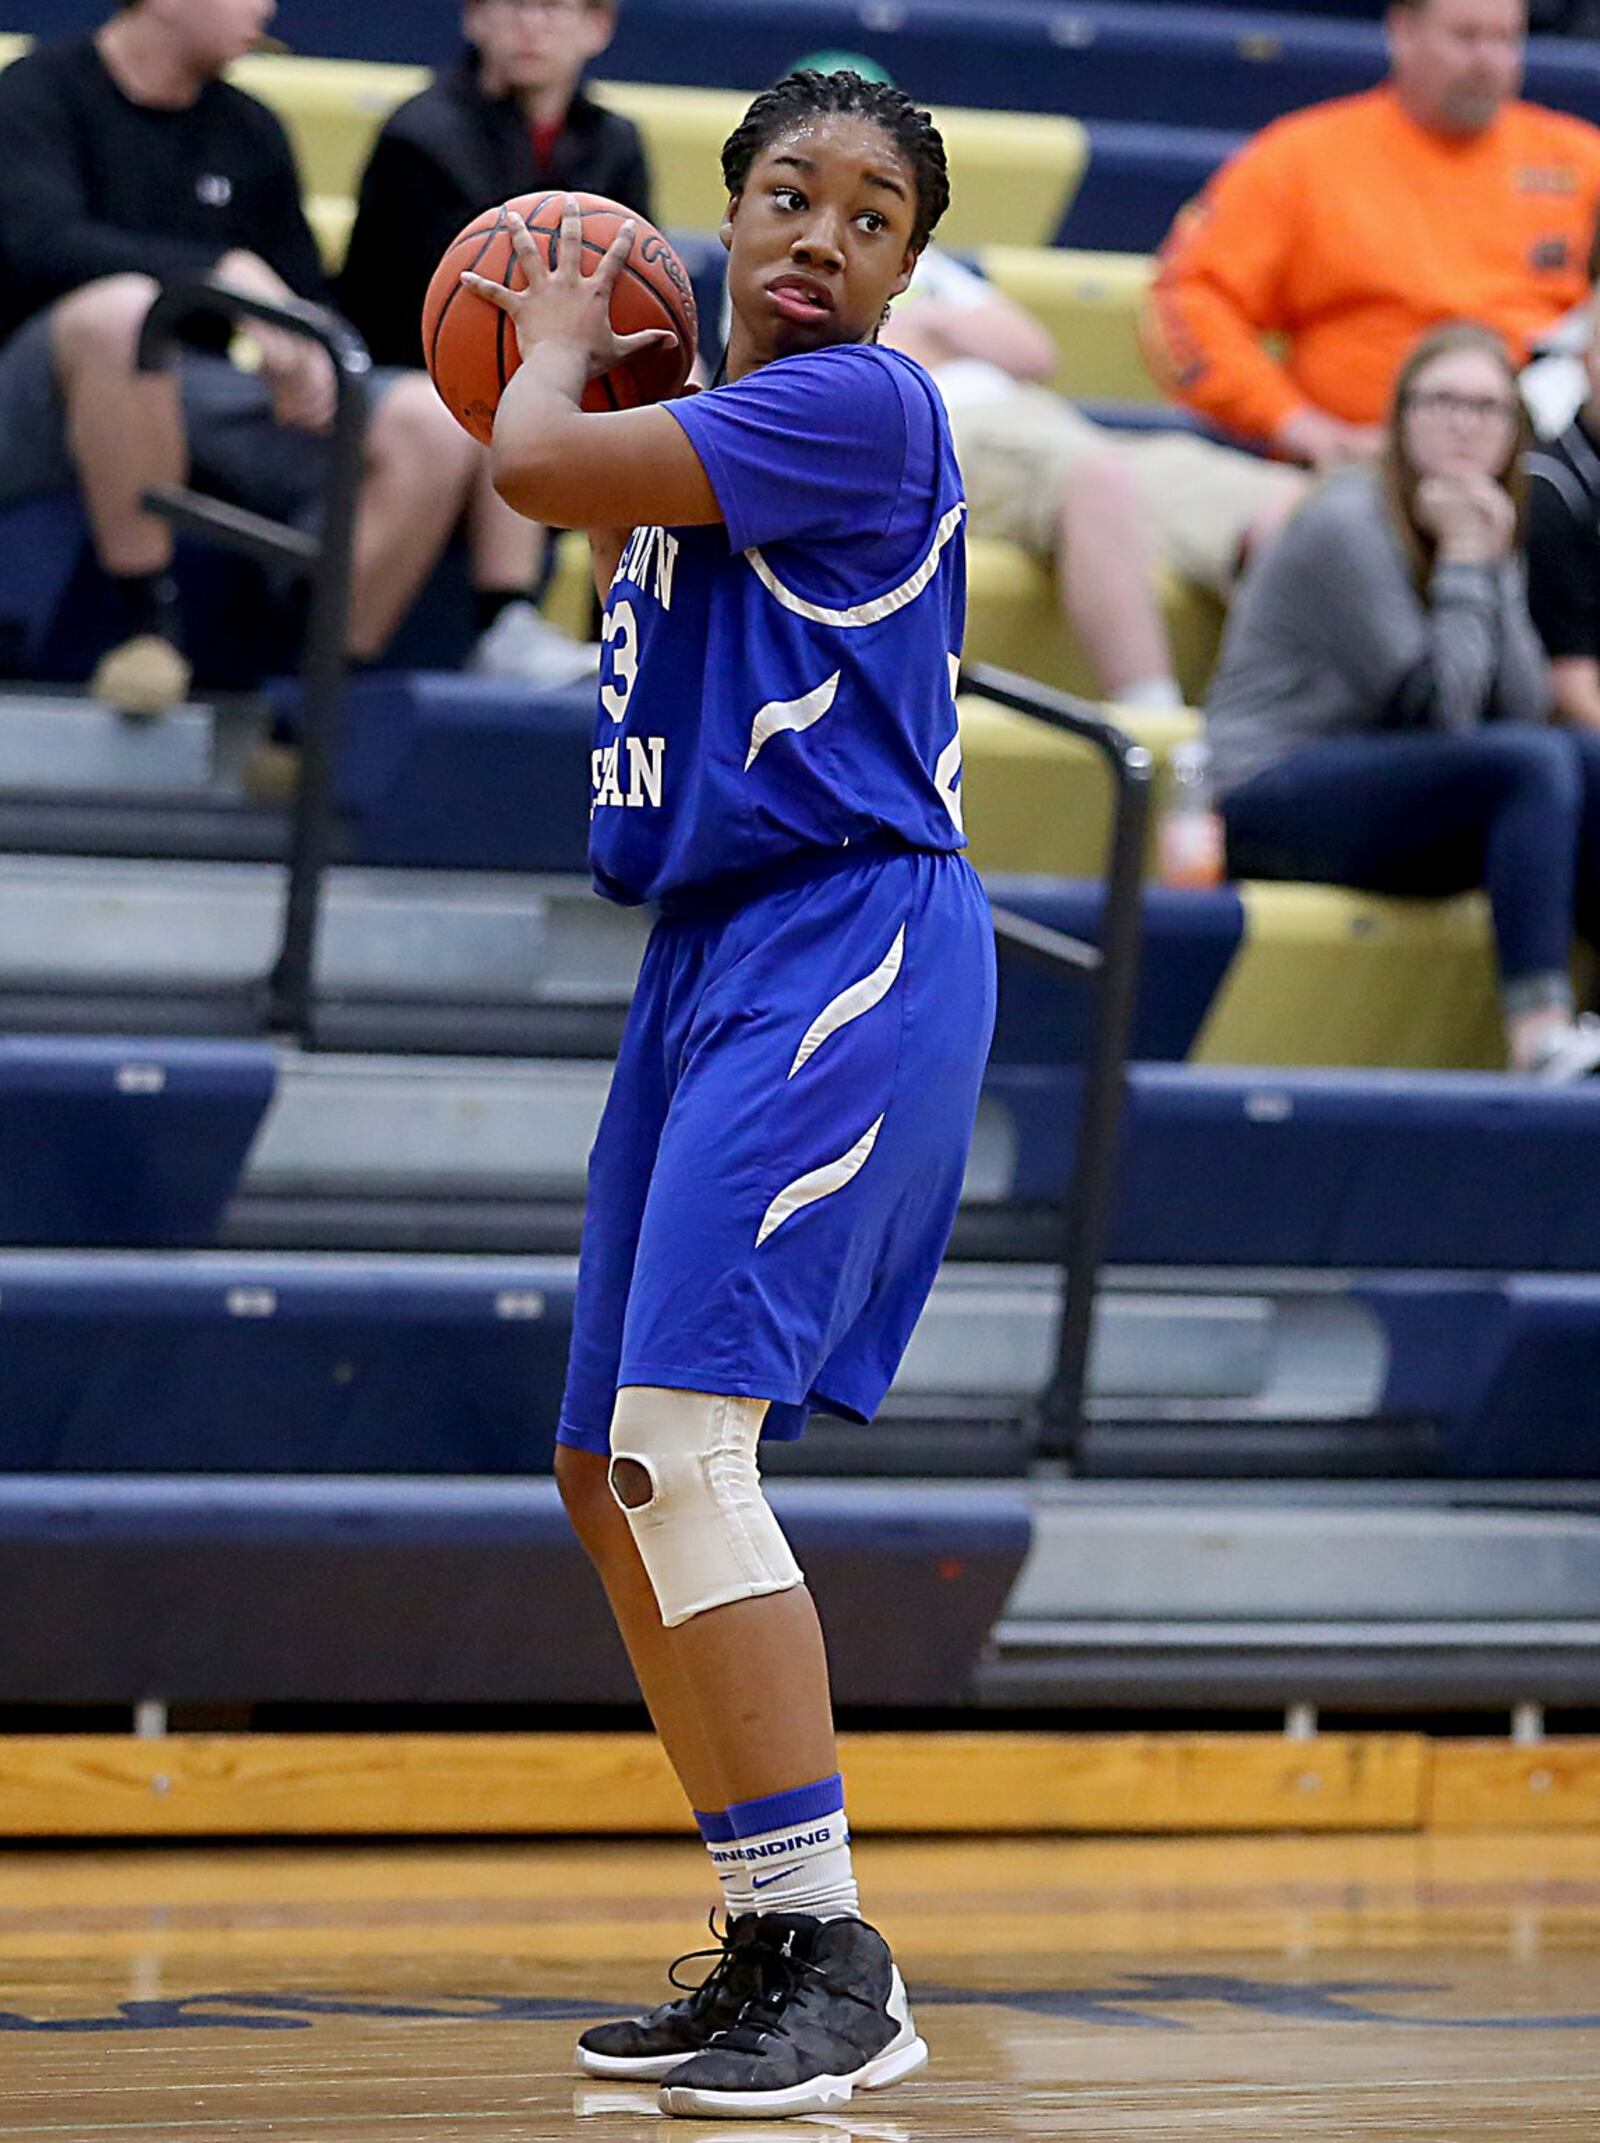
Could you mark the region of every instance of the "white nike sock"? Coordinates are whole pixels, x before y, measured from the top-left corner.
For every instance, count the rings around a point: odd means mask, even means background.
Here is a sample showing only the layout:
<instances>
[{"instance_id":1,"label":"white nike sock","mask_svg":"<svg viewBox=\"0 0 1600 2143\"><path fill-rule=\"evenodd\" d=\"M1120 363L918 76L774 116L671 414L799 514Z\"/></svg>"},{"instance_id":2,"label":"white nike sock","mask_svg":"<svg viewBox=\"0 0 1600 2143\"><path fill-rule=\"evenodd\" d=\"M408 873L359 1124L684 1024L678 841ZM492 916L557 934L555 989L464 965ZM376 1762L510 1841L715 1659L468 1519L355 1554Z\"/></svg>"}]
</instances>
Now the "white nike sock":
<instances>
[{"instance_id":1,"label":"white nike sock","mask_svg":"<svg viewBox=\"0 0 1600 2143\"><path fill-rule=\"evenodd\" d=\"M808 1914L822 1919L860 1916L859 1897L852 1866L841 1779L837 1776L788 1792L737 1804L726 1812L734 1837L728 1843L707 1842L731 1915L740 1912Z\"/></svg>"}]
</instances>

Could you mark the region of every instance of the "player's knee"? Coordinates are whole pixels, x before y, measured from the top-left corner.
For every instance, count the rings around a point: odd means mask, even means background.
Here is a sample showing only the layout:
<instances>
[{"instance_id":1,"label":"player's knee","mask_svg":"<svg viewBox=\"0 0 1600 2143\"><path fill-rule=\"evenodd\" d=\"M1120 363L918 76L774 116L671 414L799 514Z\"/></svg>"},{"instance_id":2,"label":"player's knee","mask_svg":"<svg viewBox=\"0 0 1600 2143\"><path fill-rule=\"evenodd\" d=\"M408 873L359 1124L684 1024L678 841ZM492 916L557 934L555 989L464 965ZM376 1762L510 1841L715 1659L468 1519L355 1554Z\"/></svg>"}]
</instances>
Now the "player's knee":
<instances>
[{"instance_id":1,"label":"player's knee","mask_svg":"<svg viewBox=\"0 0 1600 2143\"><path fill-rule=\"evenodd\" d=\"M374 417L369 440L370 458L414 479L423 489L436 490L441 483L467 485L475 475L483 452L443 406L425 374L415 372L397 380L386 391Z\"/></svg>"},{"instance_id":2,"label":"player's knee","mask_svg":"<svg viewBox=\"0 0 1600 2143\"><path fill-rule=\"evenodd\" d=\"M588 1553L598 1561L618 1532L619 1516L608 1481L608 1459L604 1455L559 1443L554 1454L554 1476L568 1519Z\"/></svg>"},{"instance_id":3,"label":"player's knee","mask_svg":"<svg viewBox=\"0 0 1600 2143\"><path fill-rule=\"evenodd\" d=\"M666 1627L675 1627L714 1607L793 1588L804 1579L762 1492L756 1455L766 1401L631 1386L618 1394L611 1439L610 1493L628 1523Z\"/></svg>"},{"instance_id":4,"label":"player's knee","mask_svg":"<svg viewBox=\"0 0 1600 2143\"><path fill-rule=\"evenodd\" d=\"M67 374L91 365L131 367L146 316L159 288L150 277L129 273L100 278L59 301L53 310L51 332L58 365Z\"/></svg>"}]
</instances>

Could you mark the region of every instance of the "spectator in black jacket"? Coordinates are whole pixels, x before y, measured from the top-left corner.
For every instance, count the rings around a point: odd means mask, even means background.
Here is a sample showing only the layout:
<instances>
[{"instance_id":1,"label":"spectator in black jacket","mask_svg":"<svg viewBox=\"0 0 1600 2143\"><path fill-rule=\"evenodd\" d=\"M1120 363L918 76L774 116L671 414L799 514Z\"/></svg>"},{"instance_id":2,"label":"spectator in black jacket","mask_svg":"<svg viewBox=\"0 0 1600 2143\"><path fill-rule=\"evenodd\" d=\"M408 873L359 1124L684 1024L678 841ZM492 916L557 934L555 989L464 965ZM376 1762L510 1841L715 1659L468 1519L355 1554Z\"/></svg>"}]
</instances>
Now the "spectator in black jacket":
<instances>
[{"instance_id":1,"label":"spectator in black jacket","mask_svg":"<svg viewBox=\"0 0 1600 2143\"><path fill-rule=\"evenodd\" d=\"M310 520L321 496L333 399L332 365L318 346L286 332L254 329L260 372L236 371L216 344L187 353L172 372L142 375L134 367L139 330L161 279L207 277L262 298L326 297L289 144L275 116L221 77L272 19L277 0L123 0L98 35L39 47L0 76L0 504L78 484L100 558L123 600L123 637L95 672L95 693L130 712L159 713L183 696L189 680L170 577L172 531L141 506L147 488L185 479L279 519ZM476 451L419 377L380 382L357 532L348 647L358 659L380 655L459 518L474 479Z\"/></svg>"},{"instance_id":2,"label":"spectator in black jacket","mask_svg":"<svg viewBox=\"0 0 1600 2143\"><path fill-rule=\"evenodd\" d=\"M339 285L339 301L380 365L422 367L421 312L428 283L449 242L479 211L521 194L554 188L603 194L650 218L651 198L644 148L633 122L596 104L581 87L582 70L610 44L616 25L615 0L466 0L462 24L469 46L455 65L392 115L376 143L361 183L357 215ZM527 597L538 567L544 533L503 506L489 485L485 454L471 519L473 576L482 636L473 666L481 671L553 681L592 666L592 659L546 625Z\"/></svg>"}]
</instances>

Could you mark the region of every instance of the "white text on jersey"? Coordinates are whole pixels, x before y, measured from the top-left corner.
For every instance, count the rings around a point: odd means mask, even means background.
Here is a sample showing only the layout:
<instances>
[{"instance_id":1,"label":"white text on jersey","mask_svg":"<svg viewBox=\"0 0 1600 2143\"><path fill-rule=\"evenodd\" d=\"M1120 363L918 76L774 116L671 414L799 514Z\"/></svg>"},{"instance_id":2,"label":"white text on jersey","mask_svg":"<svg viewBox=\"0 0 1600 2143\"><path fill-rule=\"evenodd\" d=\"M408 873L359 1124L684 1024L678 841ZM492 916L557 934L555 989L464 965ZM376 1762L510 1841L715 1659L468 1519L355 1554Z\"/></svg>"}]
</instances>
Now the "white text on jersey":
<instances>
[{"instance_id":1,"label":"white text on jersey","mask_svg":"<svg viewBox=\"0 0 1600 2143\"><path fill-rule=\"evenodd\" d=\"M616 580L625 580L653 595L665 610L671 610L675 571L680 545L677 537L661 527L642 527L633 531L619 564Z\"/></svg>"}]
</instances>

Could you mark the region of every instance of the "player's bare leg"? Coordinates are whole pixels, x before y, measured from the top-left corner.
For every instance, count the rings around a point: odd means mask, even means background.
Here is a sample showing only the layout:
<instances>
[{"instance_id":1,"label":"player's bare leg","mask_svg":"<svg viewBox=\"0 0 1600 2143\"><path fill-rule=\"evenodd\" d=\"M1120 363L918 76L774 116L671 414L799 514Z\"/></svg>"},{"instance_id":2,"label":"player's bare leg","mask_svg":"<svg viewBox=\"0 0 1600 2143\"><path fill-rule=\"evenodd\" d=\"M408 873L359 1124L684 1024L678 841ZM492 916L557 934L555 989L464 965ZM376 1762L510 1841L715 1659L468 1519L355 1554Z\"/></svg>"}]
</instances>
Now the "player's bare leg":
<instances>
[{"instance_id":1,"label":"player's bare leg","mask_svg":"<svg viewBox=\"0 0 1600 2143\"><path fill-rule=\"evenodd\" d=\"M158 286L148 277L130 274L99 279L58 302L50 318L56 370L65 405L68 442L100 563L117 584L126 607L125 638L101 661L91 685L95 695L134 714L156 714L183 699L191 670L178 645L176 603L170 580L174 541L169 524L143 510L143 494L152 486L181 484L186 476L187 456L177 375L173 370L142 373L136 363L139 333Z\"/></svg>"},{"instance_id":2,"label":"player's bare leg","mask_svg":"<svg viewBox=\"0 0 1600 2143\"><path fill-rule=\"evenodd\" d=\"M556 1452L555 1475L569 1519L600 1577L653 1724L692 1810L723 1809L721 1777L696 1691L681 1670L674 1632L663 1629L655 1598L628 1525L610 1490L606 1456L562 1446Z\"/></svg>"},{"instance_id":3,"label":"player's bare leg","mask_svg":"<svg viewBox=\"0 0 1600 2143\"><path fill-rule=\"evenodd\" d=\"M1124 459L1110 449L1088 455L1074 467L1062 491L1056 566L1063 610L1107 697L1148 705L1180 705L1182 696L1174 680L1171 652L1155 591L1155 562L1143 523L1138 495Z\"/></svg>"},{"instance_id":4,"label":"player's bare leg","mask_svg":"<svg viewBox=\"0 0 1600 2143\"><path fill-rule=\"evenodd\" d=\"M425 375L416 373L398 380L383 397L372 423L367 445L367 467L359 501L351 590L348 651L359 660L379 657L441 554L471 495L482 452L442 406Z\"/></svg>"},{"instance_id":5,"label":"player's bare leg","mask_svg":"<svg viewBox=\"0 0 1600 2143\"><path fill-rule=\"evenodd\" d=\"M729 1906L729 1930L721 1960L701 1988L638 2019L593 2028L580 2039L580 2063L592 2075L664 2077L662 2109L673 2113L782 2115L843 2105L855 2089L894 2082L927 2059L885 1943L860 1917L837 1765L826 1658L813 1601L760 1493L753 1455L766 1403L636 1387L619 1394L611 1462L566 1450L558 1468L567 1508L601 1575L659 1731L694 1807Z\"/></svg>"}]
</instances>

